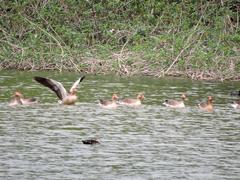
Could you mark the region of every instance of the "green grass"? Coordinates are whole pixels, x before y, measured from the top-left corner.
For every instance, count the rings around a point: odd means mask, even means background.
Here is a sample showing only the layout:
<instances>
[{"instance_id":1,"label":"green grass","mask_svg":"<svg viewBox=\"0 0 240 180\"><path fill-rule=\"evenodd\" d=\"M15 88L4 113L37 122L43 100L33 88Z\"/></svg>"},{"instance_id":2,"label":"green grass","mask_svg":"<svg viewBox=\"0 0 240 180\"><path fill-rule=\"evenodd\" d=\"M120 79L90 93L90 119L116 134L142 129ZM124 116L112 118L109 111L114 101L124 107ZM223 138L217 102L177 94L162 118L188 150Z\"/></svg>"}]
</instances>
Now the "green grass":
<instances>
[{"instance_id":1,"label":"green grass","mask_svg":"<svg viewBox=\"0 0 240 180\"><path fill-rule=\"evenodd\" d=\"M196 79L199 73L203 73L202 79L238 79L240 75L240 34L239 21L240 15L237 9L240 5L237 0L222 1L223 4L216 0L204 1L189 0L185 1L177 0L138 0L88 1L65 0L61 1L23 0L19 1L3 1L0 7L1 11L0 28L0 69L38 70L60 70L81 71L93 73L113 73L129 75L143 74L157 76L181 74ZM209 71L212 76L208 77Z\"/></svg>"}]
</instances>

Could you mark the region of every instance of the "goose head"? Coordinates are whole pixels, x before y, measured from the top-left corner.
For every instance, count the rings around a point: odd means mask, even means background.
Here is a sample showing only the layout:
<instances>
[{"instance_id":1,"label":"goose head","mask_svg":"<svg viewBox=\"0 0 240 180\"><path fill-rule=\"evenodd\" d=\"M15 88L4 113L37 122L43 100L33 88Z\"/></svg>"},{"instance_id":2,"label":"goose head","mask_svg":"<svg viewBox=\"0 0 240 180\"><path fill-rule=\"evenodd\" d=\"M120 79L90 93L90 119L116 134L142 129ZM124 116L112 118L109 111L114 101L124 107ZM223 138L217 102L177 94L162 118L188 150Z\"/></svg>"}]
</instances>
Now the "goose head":
<instances>
[{"instance_id":1,"label":"goose head","mask_svg":"<svg viewBox=\"0 0 240 180\"><path fill-rule=\"evenodd\" d=\"M23 98L22 92L21 94L19 91L17 91L14 93L14 97L21 98Z\"/></svg>"},{"instance_id":2,"label":"goose head","mask_svg":"<svg viewBox=\"0 0 240 180\"><path fill-rule=\"evenodd\" d=\"M141 101L145 99L144 95L142 94L144 93L140 93L137 95L137 99L141 100Z\"/></svg>"},{"instance_id":3,"label":"goose head","mask_svg":"<svg viewBox=\"0 0 240 180\"><path fill-rule=\"evenodd\" d=\"M112 96L112 100L115 101L119 99L120 98L116 95L118 94L113 94Z\"/></svg>"},{"instance_id":4,"label":"goose head","mask_svg":"<svg viewBox=\"0 0 240 180\"><path fill-rule=\"evenodd\" d=\"M208 102L207 100L208 104L212 104L213 102L213 97L212 96L208 96Z\"/></svg>"},{"instance_id":5,"label":"goose head","mask_svg":"<svg viewBox=\"0 0 240 180\"><path fill-rule=\"evenodd\" d=\"M181 98L183 101L187 100L187 98L186 94L183 93L181 96Z\"/></svg>"}]
</instances>

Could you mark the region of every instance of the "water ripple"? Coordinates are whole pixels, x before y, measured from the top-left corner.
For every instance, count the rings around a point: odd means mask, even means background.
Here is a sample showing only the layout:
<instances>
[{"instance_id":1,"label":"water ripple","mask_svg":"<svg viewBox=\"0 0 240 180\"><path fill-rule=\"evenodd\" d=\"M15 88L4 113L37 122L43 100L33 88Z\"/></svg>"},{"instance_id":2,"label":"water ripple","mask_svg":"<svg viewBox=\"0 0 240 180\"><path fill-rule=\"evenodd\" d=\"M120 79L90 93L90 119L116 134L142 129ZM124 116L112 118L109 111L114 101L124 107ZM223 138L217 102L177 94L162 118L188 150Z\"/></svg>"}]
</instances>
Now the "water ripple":
<instances>
[{"instance_id":1,"label":"water ripple","mask_svg":"<svg viewBox=\"0 0 240 180\"><path fill-rule=\"evenodd\" d=\"M149 79L142 81L133 78L129 83L126 79L117 79L116 83L113 78L101 77L96 81L95 77L90 77L81 87L80 101L74 106L58 106L56 97L49 91L35 84L24 91L28 92L36 91L35 94L41 101L40 105L12 107L7 106L10 93L17 87L4 84L3 89L8 88L5 94L1 95L0 112L0 150L1 154L0 161L0 177L6 179L131 179L238 179L240 175L240 134L239 111L225 105L233 98L227 95L228 90L224 84L181 81L174 82L163 80L153 80ZM110 98L112 92L119 92L122 97L134 95L141 91L145 92L146 100L143 106L137 108L121 106L115 110L103 109L97 103L97 98L102 97ZM186 91L190 96L185 109L169 109L161 105L165 98L178 98L182 91ZM198 110L196 104L205 99L208 93L212 93L216 97L214 113L204 113ZM82 140L89 138L99 138L100 144L91 146L82 144ZM11 76L2 76L1 80L5 81ZM67 78L59 77L63 80L74 79L69 76ZM20 89L24 87L20 84Z\"/></svg>"}]
</instances>

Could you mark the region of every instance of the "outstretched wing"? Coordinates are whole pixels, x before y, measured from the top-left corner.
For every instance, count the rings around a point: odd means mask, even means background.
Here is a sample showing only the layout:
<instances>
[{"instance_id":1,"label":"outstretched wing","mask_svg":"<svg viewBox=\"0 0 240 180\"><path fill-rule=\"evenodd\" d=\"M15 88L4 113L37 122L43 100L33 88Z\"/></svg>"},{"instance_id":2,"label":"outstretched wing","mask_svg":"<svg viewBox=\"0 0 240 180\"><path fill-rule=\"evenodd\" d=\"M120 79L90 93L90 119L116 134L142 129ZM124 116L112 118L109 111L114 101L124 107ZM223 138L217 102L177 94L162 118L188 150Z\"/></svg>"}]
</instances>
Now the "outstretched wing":
<instances>
[{"instance_id":1,"label":"outstretched wing","mask_svg":"<svg viewBox=\"0 0 240 180\"><path fill-rule=\"evenodd\" d=\"M71 87L69 92L72 93L74 89L76 89L77 88L79 83L82 82L85 77L86 76L83 76L77 80L72 86L73 87Z\"/></svg>"},{"instance_id":2,"label":"outstretched wing","mask_svg":"<svg viewBox=\"0 0 240 180\"><path fill-rule=\"evenodd\" d=\"M34 77L35 80L41 84L49 88L54 92L55 92L59 99L61 100L67 96L67 92L66 90L61 83L52 79L45 78L41 77Z\"/></svg>"}]
</instances>

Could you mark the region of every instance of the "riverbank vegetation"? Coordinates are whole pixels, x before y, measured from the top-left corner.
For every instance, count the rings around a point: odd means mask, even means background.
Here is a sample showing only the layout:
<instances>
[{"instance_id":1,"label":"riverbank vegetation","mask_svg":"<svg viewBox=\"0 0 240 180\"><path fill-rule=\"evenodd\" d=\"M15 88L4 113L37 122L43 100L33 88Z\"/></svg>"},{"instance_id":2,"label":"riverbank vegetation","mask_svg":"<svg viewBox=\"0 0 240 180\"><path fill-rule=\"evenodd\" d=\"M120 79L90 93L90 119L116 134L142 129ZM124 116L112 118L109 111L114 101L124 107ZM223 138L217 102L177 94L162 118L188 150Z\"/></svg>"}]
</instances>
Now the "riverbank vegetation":
<instances>
[{"instance_id":1,"label":"riverbank vegetation","mask_svg":"<svg viewBox=\"0 0 240 180\"><path fill-rule=\"evenodd\" d=\"M88 0L80 1L72 0L46 1L38 0L23 0L15 1L1 1L0 9L1 17L0 22L0 69L38 70L78 71L88 73L115 73L121 75L137 75L141 74L159 77L166 76L186 76L193 79L235 80L240 78L240 3L236 0L140 0L106 1Z\"/></svg>"}]
</instances>

